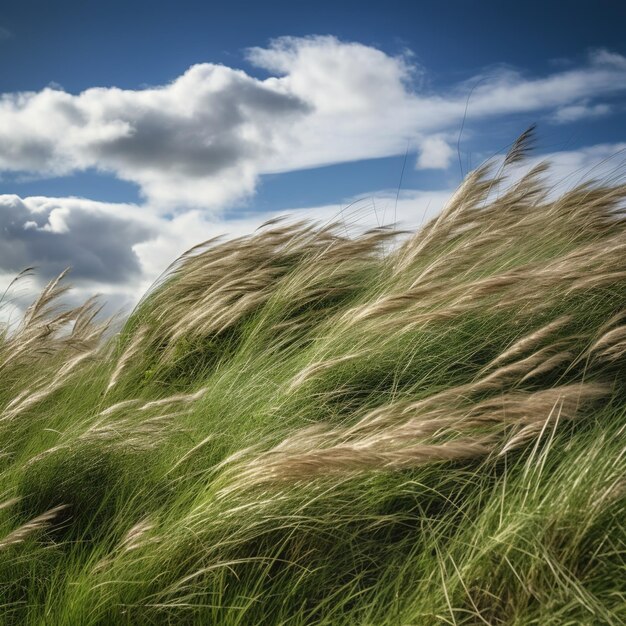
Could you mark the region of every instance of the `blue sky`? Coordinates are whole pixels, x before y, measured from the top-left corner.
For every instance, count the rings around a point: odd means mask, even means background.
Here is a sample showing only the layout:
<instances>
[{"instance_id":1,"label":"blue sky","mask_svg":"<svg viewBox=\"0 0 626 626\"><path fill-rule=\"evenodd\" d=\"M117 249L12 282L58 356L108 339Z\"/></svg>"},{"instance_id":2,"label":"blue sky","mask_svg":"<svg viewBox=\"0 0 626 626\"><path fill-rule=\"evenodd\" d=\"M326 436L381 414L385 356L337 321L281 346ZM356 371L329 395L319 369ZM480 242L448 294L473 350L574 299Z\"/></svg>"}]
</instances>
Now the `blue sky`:
<instances>
[{"instance_id":1,"label":"blue sky","mask_svg":"<svg viewBox=\"0 0 626 626\"><path fill-rule=\"evenodd\" d=\"M606 159L618 170L626 136L626 4L617 2L352 2L116 2L22 2L0 8L0 278L6 280L25 265L37 264L43 279L70 264L80 293L103 292L116 304L130 304L157 273L188 246L219 232L241 234L277 212L290 211L325 220L359 196L359 216L379 223L392 214L410 224L435 211L469 168L501 151L533 122L538 124L536 152L554 159L558 176L587 169Z\"/></svg>"}]
</instances>

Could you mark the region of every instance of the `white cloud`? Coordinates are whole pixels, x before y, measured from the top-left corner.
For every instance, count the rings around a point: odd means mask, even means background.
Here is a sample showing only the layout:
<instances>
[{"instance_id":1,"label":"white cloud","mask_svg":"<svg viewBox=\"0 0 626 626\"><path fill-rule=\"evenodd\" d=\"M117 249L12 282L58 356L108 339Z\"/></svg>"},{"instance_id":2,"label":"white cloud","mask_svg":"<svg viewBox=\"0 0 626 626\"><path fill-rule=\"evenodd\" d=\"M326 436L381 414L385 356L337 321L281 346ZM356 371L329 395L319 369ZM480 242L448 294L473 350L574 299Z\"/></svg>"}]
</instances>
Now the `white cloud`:
<instances>
[{"instance_id":1,"label":"white cloud","mask_svg":"<svg viewBox=\"0 0 626 626\"><path fill-rule=\"evenodd\" d=\"M614 53L605 49L596 49L590 53L590 58L594 64L609 66L613 66L622 69L626 69L626 58L620 54Z\"/></svg>"},{"instance_id":2,"label":"white cloud","mask_svg":"<svg viewBox=\"0 0 626 626\"><path fill-rule=\"evenodd\" d=\"M559 107L550 117L551 121L558 124L570 123L583 119L587 119L601 117L607 115L611 112L611 108L608 104L602 103L593 104L583 103Z\"/></svg>"},{"instance_id":3,"label":"white cloud","mask_svg":"<svg viewBox=\"0 0 626 626\"><path fill-rule=\"evenodd\" d=\"M370 46L343 42L330 37L279 38L266 47L249 49L248 60L272 75L260 80L238 69L207 63L195 65L169 84L137 90L95 87L74 95L51 87L38 92L5 94L0 97L0 169L55 176L93 167L139 185L148 205L157 210L200 208L218 210L252 195L261 174L403 153L408 139L417 141L421 151L419 167L446 167L452 153L445 136L458 128L465 112L470 81L438 94L419 87L423 71L408 54L392 56ZM470 114L473 119L533 111L551 113L562 121L574 120L579 115L605 112L593 99L626 90L626 57L602 50L593 52L583 66L556 71L541 78L528 78L519 72L502 68L472 79L471 84L481 81L472 92Z\"/></svg>"},{"instance_id":4,"label":"white cloud","mask_svg":"<svg viewBox=\"0 0 626 626\"><path fill-rule=\"evenodd\" d=\"M152 205L187 205L220 206L231 200L252 193L258 171L258 161L274 151L282 133L294 116L307 111L307 105L291 95L278 93L242 72L215 65L196 65L168 86L137 91L108 88L93 88L76 95L48 88L36 93L7 94L0 101L0 138L6 148L0 157L0 169L18 171L22 170L61 175L90 167L112 172L120 178L138 183Z\"/></svg>"},{"instance_id":5,"label":"white cloud","mask_svg":"<svg viewBox=\"0 0 626 626\"><path fill-rule=\"evenodd\" d=\"M454 152L447 142L441 136L433 136L425 138L420 144L420 153L417 162L417 169L447 169Z\"/></svg>"},{"instance_id":6,"label":"white cloud","mask_svg":"<svg viewBox=\"0 0 626 626\"><path fill-rule=\"evenodd\" d=\"M344 43L331 36L303 38L285 37L274 40L268 48L250 48L247 57L253 64L276 74L279 78L270 78L267 82L283 92L290 93L311 104L317 114L351 114L379 112L385 106L393 107L399 101L405 100L410 90L410 85L418 69L410 64L406 55L392 57L375 48L356 43Z\"/></svg>"}]
</instances>

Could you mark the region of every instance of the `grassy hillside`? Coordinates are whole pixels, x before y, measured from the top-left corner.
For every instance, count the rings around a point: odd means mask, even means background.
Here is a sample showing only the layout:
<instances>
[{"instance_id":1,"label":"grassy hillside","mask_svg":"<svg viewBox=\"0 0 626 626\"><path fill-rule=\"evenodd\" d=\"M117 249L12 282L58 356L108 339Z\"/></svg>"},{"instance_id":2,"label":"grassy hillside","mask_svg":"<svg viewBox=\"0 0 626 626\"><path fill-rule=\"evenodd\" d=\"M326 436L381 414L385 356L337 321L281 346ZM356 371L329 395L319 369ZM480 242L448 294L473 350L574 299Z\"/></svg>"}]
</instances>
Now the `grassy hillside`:
<instances>
[{"instance_id":1,"label":"grassy hillside","mask_svg":"<svg viewBox=\"0 0 626 626\"><path fill-rule=\"evenodd\" d=\"M269 224L246 238L205 243L183 256L144 299L116 335L104 339L95 301L71 310L62 308L65 278L52 282L26 313L20 327L0 336L0 620L6 624L434 624L620 624L626 622L626 495L624 441L626 422L626 187L589 182L554 198L541 181L543 165L513 185L502 184L508 169L525 151L521 141L508 156L503 172L487 165L471 173L438 218L410 236L383 227L348 239L337 226Z\"/></svg>"}]
</instances>

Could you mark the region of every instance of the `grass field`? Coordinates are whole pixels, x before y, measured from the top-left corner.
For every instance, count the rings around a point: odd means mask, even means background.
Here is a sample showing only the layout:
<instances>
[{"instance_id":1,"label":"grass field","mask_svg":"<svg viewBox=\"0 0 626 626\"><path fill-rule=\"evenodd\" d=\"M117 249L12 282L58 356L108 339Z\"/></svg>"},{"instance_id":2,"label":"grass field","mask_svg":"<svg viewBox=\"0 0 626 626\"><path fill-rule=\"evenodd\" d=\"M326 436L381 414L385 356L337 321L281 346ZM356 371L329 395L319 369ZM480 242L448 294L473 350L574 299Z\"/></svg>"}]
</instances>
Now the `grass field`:
<instances>
[{"instance_id":1,"label":"grass field","mask_svg":"<svg viewBox=\"0 0 626 626\"><path fill-rule=\"evenodd\" d=\"M488 624L622 624L626 622L626 460L624 454L626 419L626 187L602 182L583 183L557 196L542 183L543 164L512 185L504 177L526 151L523 139L514 146L501 169L486 165L471 173L437 219L410 236L385 227L347 238L342 227L275 222L242 239L204 243L180 258L114 334L100 320L94 300L74 309L62 308L66 278L52 282L26 312L20 326L0 335L0 616L3 624L369 624L373 625Z\"/></svg>"}]
</instances>

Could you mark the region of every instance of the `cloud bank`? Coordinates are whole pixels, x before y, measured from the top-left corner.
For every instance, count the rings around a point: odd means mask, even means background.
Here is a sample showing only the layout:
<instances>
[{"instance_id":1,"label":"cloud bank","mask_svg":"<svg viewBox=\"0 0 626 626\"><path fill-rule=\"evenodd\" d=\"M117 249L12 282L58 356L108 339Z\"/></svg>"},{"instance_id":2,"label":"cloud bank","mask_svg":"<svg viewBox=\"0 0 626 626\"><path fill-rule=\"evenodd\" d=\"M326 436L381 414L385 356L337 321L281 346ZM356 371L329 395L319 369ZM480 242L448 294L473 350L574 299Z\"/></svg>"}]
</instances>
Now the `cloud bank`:
<instances>
[{"instance_id":1,"label":"cloud bank","mask_svg":"<svg viewBox=\"0 0 626 626\"><path fill-rule=\"evenodd\" d=\"M62 198L30 197L22 199L14 195L0 195L0 222L1 266L3 271L16 273L34 264L43 278L52 278L69 266L74 267L73 275L76 279L93 281L97 283L124 283L137 278L143 271L133 247L140 242L145 241L157 235L157 221L132 209L130 205L101 203L75 198Z\"/></svg>"},{"instance_id":2,"label":"cloud bank","mask_svg":"<svg viewBox=\"0 0 626 626\"><path fill-rule=\"evenodd\" d=\"M419 168L447 168L454 152L448 143L464 115L471 86L471 116L476 119L531 111L546 112L561 123L609 113L608 105L596 100L626 90L626 58L606 51L594 51L582 66L533 79L509 68L498 68L438 94L425 87L424 73L408 53L394 56L372 47L327 36L301 38L285 37L272 41L268 47L248 49L247 61L271 75L261 80L239 69L208 63L194 65L169 84L137 90L124 90L113 87L95 87L74 95L52 87L36 92L3 94L0 99L0 171L53 176L94 168L138 185L147 202L158 211L196 207L218 211L252 195L260 175L403 153L408 139L420 147Z\"/></svg>"}]
</instances>

